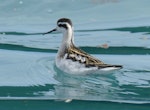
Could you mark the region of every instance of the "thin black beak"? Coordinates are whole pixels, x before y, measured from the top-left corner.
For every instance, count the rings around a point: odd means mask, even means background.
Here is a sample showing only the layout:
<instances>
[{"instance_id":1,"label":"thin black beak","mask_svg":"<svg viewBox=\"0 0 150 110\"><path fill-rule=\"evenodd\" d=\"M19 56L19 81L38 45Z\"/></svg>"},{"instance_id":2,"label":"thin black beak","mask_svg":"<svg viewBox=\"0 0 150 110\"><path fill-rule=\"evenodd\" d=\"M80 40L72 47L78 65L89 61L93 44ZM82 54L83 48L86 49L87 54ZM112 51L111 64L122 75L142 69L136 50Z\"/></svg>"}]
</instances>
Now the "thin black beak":
<instances>
[{"instance_id":1,"label":"thin black beak","mask_svg":"<svg viewBox=\"0 0 150 110\"><path fill-rule=\"evenodd\" d=\"M45 33L43 33L43 35L51 33L57 30L56 28L52 30Z\"/></svg>"}]
</instances>

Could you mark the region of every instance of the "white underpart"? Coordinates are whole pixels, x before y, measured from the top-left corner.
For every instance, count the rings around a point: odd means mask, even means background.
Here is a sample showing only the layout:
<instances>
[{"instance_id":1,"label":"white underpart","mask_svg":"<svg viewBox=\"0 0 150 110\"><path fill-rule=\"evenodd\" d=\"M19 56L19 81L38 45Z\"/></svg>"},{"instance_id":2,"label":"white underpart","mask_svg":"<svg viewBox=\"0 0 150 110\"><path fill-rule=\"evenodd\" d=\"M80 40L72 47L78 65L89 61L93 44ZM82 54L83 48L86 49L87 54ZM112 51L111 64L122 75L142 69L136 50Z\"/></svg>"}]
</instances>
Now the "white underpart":
<instances>
[{"instance_id":1,"label":"white underpart","mask_svg":"<svg viewBox=\"0 0 150 110\"><path fill-rule=\"evenodd\" d=\"M93 74L91 73L95 74L93 73L100 74L104 74L112 72L119 69L120 68L110 67L105 68L101 69L98 69L98 67L86 67L84 63L80 63L79 61L73 61L70 59L66 59L66 57L65 57L61 59L56 59L56 66L61 70L67 73L72 74ZM78 60L80 60L84 58L85 57L79 57L82 58ZM64 55L67 56L67 55L68 54Z\"/></svg>"},{"instance_id":2,"label":"white underpart","mask_svg":"<svg viewBox=\"0 0 150 110\"><path fill-rule=\"evenodd\" d=\"M62 59L58 60L60 59L56 59L56 66L61 70L67 73L72 74L87 74L96 72L98 69L97 67L91 67L89 68L85 67L85 64L80 63L77 61L73 61L70 59L63 59L65 58Z\"/></svg>"}]
</instances>

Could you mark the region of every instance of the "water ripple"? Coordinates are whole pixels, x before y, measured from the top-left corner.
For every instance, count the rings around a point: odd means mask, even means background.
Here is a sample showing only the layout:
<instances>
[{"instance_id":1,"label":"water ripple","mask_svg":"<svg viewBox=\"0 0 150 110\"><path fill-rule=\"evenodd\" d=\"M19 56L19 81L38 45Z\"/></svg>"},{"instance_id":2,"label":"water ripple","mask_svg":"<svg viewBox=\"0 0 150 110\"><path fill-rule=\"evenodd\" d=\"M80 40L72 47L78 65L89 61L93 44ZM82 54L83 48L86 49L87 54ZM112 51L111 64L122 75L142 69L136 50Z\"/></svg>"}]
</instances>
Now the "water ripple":
<instances>
[{"instance_id":1,"label":"water ripple","mask_svg":"<svg viewBox=\"0 0 150 110\"><path fill-rule=\"evenodd\" d=\"M110 47L106 49L98 47L95 47L84 46L80 47L80 48L87 52L91 54L111 54L115 55L113 54L129 55L135 54L140 55L145 55L150 54L150 50L149 48L139 47L123 47L125 46L121 47ZM23 45L11 44L5 44L1 43L0 45L0 49L11 50L27 51L36 52L43 52L56 53L57 51L57 49L46 49L42 48L28 47Z\"/></svg>"}]
</instances>

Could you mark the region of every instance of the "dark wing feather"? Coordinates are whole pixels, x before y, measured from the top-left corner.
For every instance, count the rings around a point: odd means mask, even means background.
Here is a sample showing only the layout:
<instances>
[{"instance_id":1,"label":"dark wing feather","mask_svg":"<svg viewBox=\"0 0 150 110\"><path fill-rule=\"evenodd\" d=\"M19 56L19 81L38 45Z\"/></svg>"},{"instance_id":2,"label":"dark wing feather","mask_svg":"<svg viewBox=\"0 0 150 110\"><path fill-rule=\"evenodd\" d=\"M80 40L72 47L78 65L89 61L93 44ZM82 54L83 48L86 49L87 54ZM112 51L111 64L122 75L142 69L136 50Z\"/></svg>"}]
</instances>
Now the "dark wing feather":
<instances>
[{"instance_id":1,"label":"dark wing feather","mask_svg":"<svg viewBox=\"0 0 150 110\"><path fill-rule=\"evenodd\" d=\"M70 47L68 50L68 58L69 58L75 61L81 61L77 59L76 58L71 56L71 54L75 54L77 56L82 56L80 57L85 58L85 61L81 63L83 63L87 66L93 66L104 65L104 63L98 59L95 58L84 51L76 47Z\"/></svg>"},{"instance_id":2,"label":"dark wing feather","mask_svg":"<svg viewBox=\"0 0 150 110\"><path fill-rule=\"evenodd\" d=\"M98 67L99 69L102 68L111 67L122 68L122 66L120 65L111 65L103 63L102 61L96 58L95 58L84 51L74 46L73 46L69 48L68 48L67 52L68 54L67 58L68 56L68 58L73 60L74 61L79 61L81 63L85 64L86 67ZM86 59L85 60L84 62L79 59L78 59L75 57L71 55L73 54L77 56L79 56Z\"/></svg>"}]
</instances>

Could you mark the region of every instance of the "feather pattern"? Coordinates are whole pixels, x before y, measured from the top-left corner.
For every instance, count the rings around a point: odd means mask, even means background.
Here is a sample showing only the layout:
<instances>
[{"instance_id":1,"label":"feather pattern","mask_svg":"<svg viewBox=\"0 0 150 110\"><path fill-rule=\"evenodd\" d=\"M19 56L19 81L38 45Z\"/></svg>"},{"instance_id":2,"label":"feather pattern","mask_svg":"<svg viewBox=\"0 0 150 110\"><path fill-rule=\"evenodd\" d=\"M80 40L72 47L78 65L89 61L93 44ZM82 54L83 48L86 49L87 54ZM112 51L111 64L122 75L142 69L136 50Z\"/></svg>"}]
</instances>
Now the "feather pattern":
<instances>
[{"instance_id":1,"label":"feather pattern","mask_svg":"<svg viewBox=\"0 0 150 110\"><path fill-rule=\"evenodd\" d=\"M111 65L103 63L101 60L95 58L84 51L74 46L70 46L72 47L68 48L66 52L67 52L67 59L71 59L72 61L76 61L82 64L85 64L85 67L98 67L100 70L100 68L113 67L121 67L119 68L123 67L119 65Z\"/></svg>"}]
</instances>

